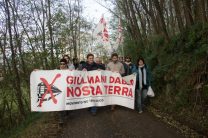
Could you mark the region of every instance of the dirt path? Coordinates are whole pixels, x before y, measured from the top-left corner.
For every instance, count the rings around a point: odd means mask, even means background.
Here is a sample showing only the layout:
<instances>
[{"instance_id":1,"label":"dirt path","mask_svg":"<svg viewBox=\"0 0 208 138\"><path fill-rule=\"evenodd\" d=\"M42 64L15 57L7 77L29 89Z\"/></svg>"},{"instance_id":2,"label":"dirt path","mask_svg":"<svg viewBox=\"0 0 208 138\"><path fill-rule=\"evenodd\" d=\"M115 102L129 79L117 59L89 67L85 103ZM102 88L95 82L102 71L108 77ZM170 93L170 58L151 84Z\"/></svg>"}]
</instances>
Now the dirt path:
<instances>
[{"instance_id":1,"label":"dirt path","mask_svg":"<svg viewBox=\"0 0 208 138\"><path fill-rule=\"evenodd\" d=\"M87 109L78 110L74 111L70 111L68 118L65 122L62 133L62 138L182 138L183 136L175 129L170 127L162 122L157 118L152 115L151 113L145 112L141 114L133 110L121 107L117 107L117 109L113 112L109 110L109 107L100 107L96 116L92 116Z\"/></svg>"}]
</instances>

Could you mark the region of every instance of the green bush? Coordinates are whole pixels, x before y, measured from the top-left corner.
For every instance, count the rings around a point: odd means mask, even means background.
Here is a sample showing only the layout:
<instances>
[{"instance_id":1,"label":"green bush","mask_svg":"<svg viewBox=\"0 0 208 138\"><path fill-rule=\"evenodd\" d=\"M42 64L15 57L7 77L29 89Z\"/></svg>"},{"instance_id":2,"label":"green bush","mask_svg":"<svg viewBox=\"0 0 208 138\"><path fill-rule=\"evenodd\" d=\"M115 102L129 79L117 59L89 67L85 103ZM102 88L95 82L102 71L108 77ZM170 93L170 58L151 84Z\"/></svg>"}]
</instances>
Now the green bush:
<instances>
[{"instance_id":1,"label":"green bush","mask_svg":"<svg viewBox=\"0 0 208 138\"><path fill-rule=\"evenodd\" d=\"M159 36L155 36L149 37L148 42L144 47L144 50L141 50L141 55L145 57L146 62L151 68L153 83L152 83L156 96L152 101L151 105L165 112L172 114L176 120L182 121L186 124L193 126L197 126L195 129L205 134L208 130L208 109L207 111L208 103L208 48L208 25L203 24L198 24L186 29L184 32L173 37L172 38L169 43L166 43L163 38ZM131 52L131 56L138 56L132 52L136 49L142 49L142 47L136 46L136 48L130 50L130 46L127 52ZM191 114L187 118L187 113ZM201 85L202 88L196 88ZM205 123L199 123L203 121ZM194 120L196 121L189 121Z\"/></svg>"}]
</instances>

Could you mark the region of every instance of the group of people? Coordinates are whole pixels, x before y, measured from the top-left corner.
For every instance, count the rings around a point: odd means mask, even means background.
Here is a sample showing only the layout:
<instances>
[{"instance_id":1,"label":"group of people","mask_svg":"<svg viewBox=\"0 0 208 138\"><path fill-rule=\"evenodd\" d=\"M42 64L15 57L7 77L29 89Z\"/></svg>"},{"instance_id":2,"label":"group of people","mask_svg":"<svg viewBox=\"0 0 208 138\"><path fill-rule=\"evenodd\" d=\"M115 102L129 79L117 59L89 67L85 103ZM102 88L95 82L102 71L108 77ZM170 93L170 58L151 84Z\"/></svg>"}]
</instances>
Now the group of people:
<instances>
[{"instance_id":1,"label":"group of people","mask_svg":"<svg viewBox=\"0 0 208 138\"><path fill-rule=\"evenodd\" d=\"M91 54L87 54L86 61L82 61L78 64L77 60L72 62L69 56L68 55L64 55L62 59L60 61L60 69L80 70L84 71L101 70L109 70L113 72L116 72L121 74L121 76L125 76L130 75L134 73L137 75L135 93L135 108L139 113L143 113L144 104L147 97L147 93L151 78L150 72L143 58L141 57L138 58L136 63L134 65L131 61L131 57L127 56L124 59L124 61L120 60L117 53L113 53L108 64L103 64L99 57L95 58L94 59L94 55L90 53ZM96 115L97 111L97 107L91 107L89 111L93 114L91 115ZM115 105L111 105L111 110L114 111L115 109Z\"/></svg>"}]
</instances>

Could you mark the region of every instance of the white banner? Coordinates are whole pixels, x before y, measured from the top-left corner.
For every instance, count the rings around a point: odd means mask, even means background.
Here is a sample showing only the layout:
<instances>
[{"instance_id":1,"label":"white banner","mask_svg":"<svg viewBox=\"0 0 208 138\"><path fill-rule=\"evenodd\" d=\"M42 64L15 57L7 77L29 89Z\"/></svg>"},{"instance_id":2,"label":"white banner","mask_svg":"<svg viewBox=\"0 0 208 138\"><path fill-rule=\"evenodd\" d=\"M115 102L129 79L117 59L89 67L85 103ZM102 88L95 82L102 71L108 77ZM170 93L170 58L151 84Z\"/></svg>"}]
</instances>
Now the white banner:
<instances>
[{"instance_id":1,"label":"white banner","mask_svg":"<svg viewBox=\"0 0 208 138\"><path fill-rule=\"evenodd\" d=\"M33 71L31 74L30 79L31 105L31 111L52 111L71 110L78 109L95 106L118 105L124 106L129 108L134 109L135 86L136 80L136 75L130 75L125 77L121 77L119 73L114 73L110 71L81 71L59 70L41 70L37 71Z\"/></svg>"}]
</instances>

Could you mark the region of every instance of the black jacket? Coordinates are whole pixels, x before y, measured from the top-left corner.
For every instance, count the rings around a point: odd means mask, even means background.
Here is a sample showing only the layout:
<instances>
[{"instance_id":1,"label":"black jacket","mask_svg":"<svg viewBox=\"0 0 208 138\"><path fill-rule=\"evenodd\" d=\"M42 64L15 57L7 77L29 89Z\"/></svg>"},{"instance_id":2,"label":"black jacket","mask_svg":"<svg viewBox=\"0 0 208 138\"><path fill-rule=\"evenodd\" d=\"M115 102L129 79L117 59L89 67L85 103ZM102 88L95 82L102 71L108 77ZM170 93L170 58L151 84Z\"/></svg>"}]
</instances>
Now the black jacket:
<instances>
[{"instance_id":1,"label":"black jacket","mask_svg":"<svg viewBox=\"0 0 208 138\"><path fill-rule=\"evenodd\" d=\"M99 69L105 70L105 64L97 64Z\"/></svg>"},{"instance_id":2,"label":"black jacket","mask_svg":"<svg viewBox=\"0 0 208 138\"><path fill-rule=\"evenodd\" d=\"M134 68L134 64L130 63L128 66L124 61L123 64L124 66L125 72L124 76L131 75L133 73L132 70Z\"/></svg>"},{"instance_id":3,"label":"black jacket","mask_svg":"<svg viewBox=\"0 0 208 138\"><path fill-rule=\"evenodd\" d=\"M91 64L89 64L88 62L82 66L82 69L84 69L84 68L88 71L97 70L99 68L97 64L94 62Z\"/></svg>"}]
</instances>

